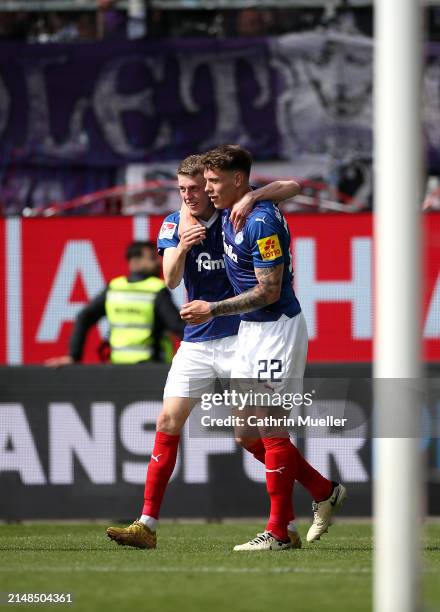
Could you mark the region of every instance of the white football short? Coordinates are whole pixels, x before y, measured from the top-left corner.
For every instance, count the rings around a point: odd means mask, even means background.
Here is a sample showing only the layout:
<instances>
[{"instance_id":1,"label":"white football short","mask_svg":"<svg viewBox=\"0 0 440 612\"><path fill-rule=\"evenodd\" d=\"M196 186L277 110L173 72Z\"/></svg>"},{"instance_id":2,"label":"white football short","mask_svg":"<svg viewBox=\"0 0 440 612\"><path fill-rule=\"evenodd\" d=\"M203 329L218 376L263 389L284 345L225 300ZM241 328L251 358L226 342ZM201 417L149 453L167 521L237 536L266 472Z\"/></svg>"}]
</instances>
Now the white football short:
<instances>
[{"instance_id":1,"label":"white football short","mask_svg":"<svg viewBox=\"0 0 440 612\"><path fill-rule=\"evenodd\" d=\"M231 368L237 346L237 335L200 342L181 342L180 346L173 359L164 390L163 397L199 397L204 393L211 391L216 378L230 379L231 373Z\"/></svg>"},{"instance_id":2,"label":"white football short","mask_svg":"<svg viewBox=\"0 0 440 612\"><path fill-rule=\"evenodd\" d=\"M302 312L292 318L282 315L277 321L269 322L261 322L241 321L237 339L237 347L231 373L233 379L240 378L253 379L255 386L258 382L276 392L293 392L300 391L306 363L308 340L307 328L304 316Z\"/></svg>"}]
</instances>

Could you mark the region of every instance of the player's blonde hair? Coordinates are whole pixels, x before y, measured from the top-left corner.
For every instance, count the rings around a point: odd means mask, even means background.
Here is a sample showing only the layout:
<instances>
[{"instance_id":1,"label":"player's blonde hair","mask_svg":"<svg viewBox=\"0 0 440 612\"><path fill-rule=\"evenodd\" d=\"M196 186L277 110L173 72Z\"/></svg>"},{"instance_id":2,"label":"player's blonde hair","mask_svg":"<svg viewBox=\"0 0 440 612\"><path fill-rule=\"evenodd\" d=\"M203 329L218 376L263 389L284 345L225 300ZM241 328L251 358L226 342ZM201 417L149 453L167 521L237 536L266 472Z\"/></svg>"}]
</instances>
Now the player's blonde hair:
<instances>
[{"instance_id":1,"label":"player's blonde hair","mask_svg":"<svg viewBox=\"0 0 440 612\"><path fill-rule=\"evenodd\" d=\"M181 161L177 169L177 174L186 176L193 177L199 174L203 174L204 170L204 166L202 162L202 155L190 155Z\"/></svg>"}]
</instances>

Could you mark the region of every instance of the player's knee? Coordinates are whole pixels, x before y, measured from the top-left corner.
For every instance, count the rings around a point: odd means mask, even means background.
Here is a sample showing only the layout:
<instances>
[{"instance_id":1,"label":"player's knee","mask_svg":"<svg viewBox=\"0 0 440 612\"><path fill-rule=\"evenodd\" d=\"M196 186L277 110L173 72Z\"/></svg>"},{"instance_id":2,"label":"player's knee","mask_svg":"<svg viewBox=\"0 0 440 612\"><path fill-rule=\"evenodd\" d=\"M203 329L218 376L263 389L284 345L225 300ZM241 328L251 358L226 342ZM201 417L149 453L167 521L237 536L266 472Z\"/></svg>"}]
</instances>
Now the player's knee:
<instances>
[{"instance_id":1,"label":"player's knee","mask_svg":"<svg viewBox=\"0 0 440 612\"><path fill-rule=\"evenodd\" d=\"M171 414L163 410L157 418L156 427L157 431L158 431L172 435L176 435L179 434L182 427L182 424Z\"/></svg>"}]
</instances>

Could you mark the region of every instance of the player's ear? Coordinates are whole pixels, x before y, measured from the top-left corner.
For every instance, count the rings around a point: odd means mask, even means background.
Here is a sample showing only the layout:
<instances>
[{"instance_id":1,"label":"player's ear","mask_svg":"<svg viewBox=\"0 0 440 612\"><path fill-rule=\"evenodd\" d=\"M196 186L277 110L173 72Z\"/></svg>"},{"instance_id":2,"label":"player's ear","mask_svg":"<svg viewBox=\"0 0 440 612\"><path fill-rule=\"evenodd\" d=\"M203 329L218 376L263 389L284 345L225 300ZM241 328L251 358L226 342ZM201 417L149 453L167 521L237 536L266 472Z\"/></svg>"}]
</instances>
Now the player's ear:
<instances>
[{"instance_id":1,"label":"player's ear","mask_svg":"<svg viewBox=\"0 0 440 612\"><path fill-rule=\"evenodd\" d=\"M234 175L234 184L236 188L240 188L243 185L244 179L243 173L239 172L235 172Z\"/></svg>"}]
</instances>

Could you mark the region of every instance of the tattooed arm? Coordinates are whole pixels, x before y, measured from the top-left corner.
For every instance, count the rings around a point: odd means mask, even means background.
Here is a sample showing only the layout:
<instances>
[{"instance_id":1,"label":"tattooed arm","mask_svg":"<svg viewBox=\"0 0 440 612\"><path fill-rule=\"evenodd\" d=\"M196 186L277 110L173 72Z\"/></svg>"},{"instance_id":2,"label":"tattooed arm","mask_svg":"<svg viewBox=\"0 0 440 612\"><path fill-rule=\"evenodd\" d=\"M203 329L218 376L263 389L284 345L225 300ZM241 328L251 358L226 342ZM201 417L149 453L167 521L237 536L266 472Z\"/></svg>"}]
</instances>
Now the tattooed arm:
<instances>
[{"instance_id":1,"label":"tattooed arm","mask_svg":"<svg viewBox=\"0 0 440 612\"><path fill-rule=\"evenodd\" d=\"M284 264L283 263L276 266L264 268L254 268L258 284L254 287L237 296L221 301L212 303L200 300L196 300L183 306L181 310L181 317L189 323L194 324L204 323L214 316L241 314L256 310L273 303L279 300L281 291Z\"/></svg>"},{"instance_id":2,"label":"tattooed arm","mask_svg":"<svg viewBox=\"0 0 440 612\"><path fill-rule=\"evenodd\" d=\"M213 316L226 315L230 315L249 312L273 303L279 300L281 291L284 263L273 267L258 268L254 268L258 284L254 287L237 296L218 302L211 303L210 309Z\"/></svg>"}]
</instances>

